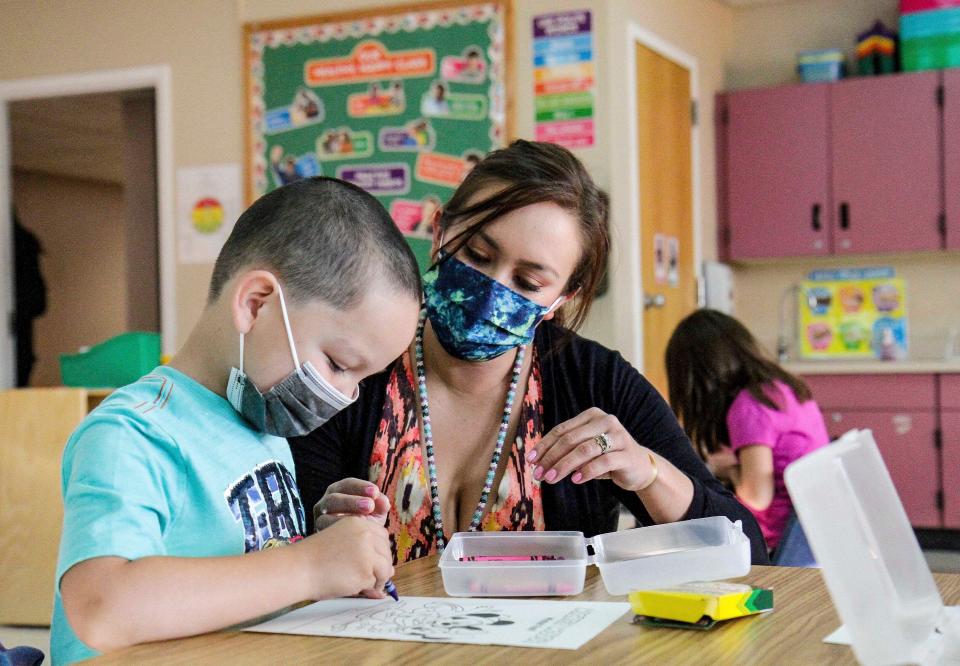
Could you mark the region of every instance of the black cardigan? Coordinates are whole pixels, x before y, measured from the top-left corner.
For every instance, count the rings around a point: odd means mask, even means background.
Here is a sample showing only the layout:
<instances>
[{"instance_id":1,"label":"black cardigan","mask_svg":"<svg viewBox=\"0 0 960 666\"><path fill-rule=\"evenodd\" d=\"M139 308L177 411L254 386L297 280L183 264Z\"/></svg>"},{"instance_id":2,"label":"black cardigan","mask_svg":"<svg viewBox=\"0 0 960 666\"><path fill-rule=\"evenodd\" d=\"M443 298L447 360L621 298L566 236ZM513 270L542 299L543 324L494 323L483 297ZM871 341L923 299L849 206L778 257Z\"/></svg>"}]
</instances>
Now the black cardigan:
<instances>
[{"instance_id":1,"label":"black cardigan","mask_svg":"<svg viewBox=\"0 0 960 666\"><path fill-rule=\"evenodd\" d=\"M557 425L594 406L616 416L635 440L668 460L691 479L695 493L684 519L723 515L742 522L745 534L750 538L753 564L768 564L766 545L754 517L708 470L694 450L670 408L653 386L618 353L571 333L566 341L561 339L566 332L548 321L538 327L534 342L538 353L542 379L544 435ZM312 508L330 484L346 477L366 478L392 367L364 381L358 400L308 436L290 439L296 474L312 532ZM619 503L623 503L643 526L655 524L636 494L619 488L611 480L594 480L577 486L567 478L557 483L541 485L546 529L582 531L587 537L617 530Z\"/></svg>"}]
</instances>

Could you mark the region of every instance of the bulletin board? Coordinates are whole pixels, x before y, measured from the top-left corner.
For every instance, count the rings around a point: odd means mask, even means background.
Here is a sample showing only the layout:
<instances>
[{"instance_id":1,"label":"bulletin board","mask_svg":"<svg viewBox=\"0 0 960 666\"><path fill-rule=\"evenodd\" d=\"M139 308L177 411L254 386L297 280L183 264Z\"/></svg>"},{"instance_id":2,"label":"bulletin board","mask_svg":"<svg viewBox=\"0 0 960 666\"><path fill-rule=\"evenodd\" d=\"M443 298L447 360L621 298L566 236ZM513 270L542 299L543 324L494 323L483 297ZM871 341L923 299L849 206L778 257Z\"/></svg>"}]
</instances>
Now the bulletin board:
<instances>
[{"instance_id":1,"label":"bulletin board","mask_svg":"<svg viewBox=\"0 0 960 666\"><path fill-rule=\"evenodd\" d=\"M378 197L407 238L423 267L428 263L432 213L448 200L469 169L488 151L504 146L512 132L509 124L508 33L511 9L510 0L486 2L447 2L267 23L249 23L244 27L246 130L245 190L248 203L283 184L314 175L334 176L354 183Z\"/></svg>"}]
</instances>

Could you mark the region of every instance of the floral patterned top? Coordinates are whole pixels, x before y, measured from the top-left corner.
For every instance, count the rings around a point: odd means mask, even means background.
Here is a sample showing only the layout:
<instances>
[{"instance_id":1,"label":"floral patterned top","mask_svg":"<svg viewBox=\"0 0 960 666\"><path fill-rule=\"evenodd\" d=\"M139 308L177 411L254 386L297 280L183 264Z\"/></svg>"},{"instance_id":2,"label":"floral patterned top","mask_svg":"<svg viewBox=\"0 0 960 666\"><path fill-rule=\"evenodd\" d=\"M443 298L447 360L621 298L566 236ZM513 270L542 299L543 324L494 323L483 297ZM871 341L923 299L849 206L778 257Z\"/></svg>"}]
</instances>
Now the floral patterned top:
<instances>
[{"instance_id":1,"label":"floral patterned top","mask_svg":"<svg viewBox=\"0 0 960 666\"><path fill-rule=\"evenodd\" d=\"M386 523L396 564L414 560L436 551L435 526L432 514L430 491L420 434L419 410L416 398L417 384L409 350L394 365L387 383L386 397L369 464L369 477L391 501L391 507ZM537 356L535 352L522 405L519 425L514 445L503 452L507 457L507 467L500 482L491 494L481 525L483 531L510 530L545 530L540 484L532 478L533 467L525 459L526 452L537 444L543 435L541 377ZM494 442L491 436L490 450L482 455L492 455Z\"/></svg>"}]
</instances>

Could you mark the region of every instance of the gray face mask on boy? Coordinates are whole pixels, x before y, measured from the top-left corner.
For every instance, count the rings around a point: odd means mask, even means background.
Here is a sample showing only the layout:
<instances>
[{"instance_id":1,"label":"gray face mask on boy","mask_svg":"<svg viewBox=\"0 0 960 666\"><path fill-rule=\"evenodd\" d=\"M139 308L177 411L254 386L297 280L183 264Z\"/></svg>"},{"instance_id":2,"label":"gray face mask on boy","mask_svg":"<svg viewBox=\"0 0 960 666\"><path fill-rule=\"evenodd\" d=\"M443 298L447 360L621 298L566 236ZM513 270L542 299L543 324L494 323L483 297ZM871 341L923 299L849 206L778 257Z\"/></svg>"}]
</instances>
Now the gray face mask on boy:
<instances>
[{"instance_id":1,"label":"gray face mask on boy","mask_svg":"<svg viewBox=\"0 0 960 666\"><path fill-rule=\"evenodd\" d=\"M240 334L240 367L231 369L227 387L227 398L231 405L251 424L259 431L281 437L303 436L313 431L357 399L359 388L352 398L348 398L327 381L310 362L300 363L294 342L282 290L277 286L282 315L295 370L265 393L261 392L243 372L244 334Z\"/></svg>"}]
</instances>

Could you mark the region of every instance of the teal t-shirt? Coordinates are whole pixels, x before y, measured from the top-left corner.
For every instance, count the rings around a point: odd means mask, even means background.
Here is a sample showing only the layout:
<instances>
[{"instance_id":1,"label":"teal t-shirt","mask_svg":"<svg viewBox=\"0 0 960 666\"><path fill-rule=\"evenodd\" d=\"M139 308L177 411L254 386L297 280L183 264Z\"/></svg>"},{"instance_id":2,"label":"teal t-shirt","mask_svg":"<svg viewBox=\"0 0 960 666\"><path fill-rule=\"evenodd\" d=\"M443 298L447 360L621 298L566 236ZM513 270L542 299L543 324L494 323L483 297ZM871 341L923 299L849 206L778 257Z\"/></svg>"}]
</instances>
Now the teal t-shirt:
<instances>
[{"instance_id":1,"label":"teal t-shirt","mask_svg":"<svg viewBox=\"0 0 960 666\"><path fill-rule=\"evenodd\" d=\"M69 663L98 654L78 639L66 619L59 591L61 577L73 566L90 558L114 556L132 560L149 556L201 557L231 556L256 551L271 539L284 540L305 534L304 512L295 480L293 463L286 439L256 432L225 399L173 368L162 366L130 385L114 392L80 424L65 446L62 468L64 519L56 577L55 604L51 630L51 647L53 664Z\"/></svg>"}]
</instances>

